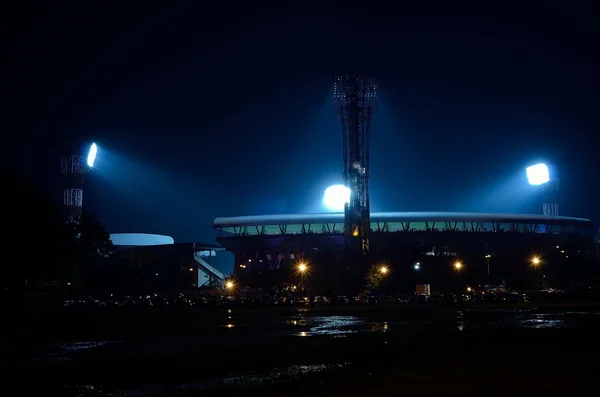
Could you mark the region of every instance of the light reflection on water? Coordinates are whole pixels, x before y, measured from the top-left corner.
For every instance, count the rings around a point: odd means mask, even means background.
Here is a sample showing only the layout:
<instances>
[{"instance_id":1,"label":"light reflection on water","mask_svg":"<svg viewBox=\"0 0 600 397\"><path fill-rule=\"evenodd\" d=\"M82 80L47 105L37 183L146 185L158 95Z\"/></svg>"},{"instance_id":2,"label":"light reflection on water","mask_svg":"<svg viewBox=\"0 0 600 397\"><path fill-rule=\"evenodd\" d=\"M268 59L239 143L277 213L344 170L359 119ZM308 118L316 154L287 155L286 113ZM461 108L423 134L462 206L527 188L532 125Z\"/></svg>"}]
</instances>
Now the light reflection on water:
<instances>
[{"instance_id":1,"label":"light reflection on water","mask_svg":"<svg viewBox=\"0 0 600 397\"><path fill-rule=\"evenodd\" d=\"M562 319L556 319L557 315L553 314L538 313L536 314L531 314L528 316L517 316L514 321L514 326L518 328L561 328L566 327L565 321Z\"/></svg>"},{"instance_id":2,"label":"light reflection on water","mask_svg":"<svg viewBox=\"0 0 600 397\"><path fill-rule=\"evenodd\" d=\"M441 326L446 329L454 329L458 331L492 328L562 328L574 326L582 315L594 315L598 313L575 312L553 313L540 313L532 310L522 309L497 311L490 315L480 316L481 311L459 310L442 319L435 321L426 321L422 319L411 321L374 321L366 317L350 316L306 316L302 315L284 320L284 324L293 328L293 335L300 336L309 336L320 335L334 337L344 337L357 333L369 333L398 332L417 328L422 329Z\"/></svg>"},{"instance_id":3,"label":"light reflection on water","mask_svg":"<svg viewBox=\"0 0 600 397\"><path fill-rule=\"evenodd\" d=\"M376 333L392 331L396 326L409 324L406 322L370 321L354 316L320 316L318 317L298 317L291 319L286 319L285 324L294 328L301 329L293 334L297 336L305 336L322 335L336 337L344 337L350 334L362 332L371 332Z\"/></svg>"},{"instance_id":4,"label":"light reflection on water","mask_svg":"<svg viewBox=\"0 0 600 397\"><path fill-rule=\"evenodd\" d=\"M357 328L365 321L353 316L328 316L324 317L313 317L313 325L310 329L309 333L313 335L325 335L338 336L358 332Z\"/></svg>"},{"instance_id":5,"label":"light reflection on water","mask_svg":"<svg viewBox=\"0 0 600 397\"><path fill-rule=\"evenodd\" d=\"M64 343L58 346L52 347L53 351L46 356L52 360L63 361L71 360L71 355L81 351L83 351L97 348L111 344L121 343L123 341L82 341L76 342Z\"/></svg>"},{"instance_id":6,"label":"light reflection on water","mask_svg":"<svg viewBox=\"0 0 600 397\"><path fill-rule=\"evenodd\" d=\"M72 387L73 391L79 395L108 396L114 397L119 396L137 397L148 396L183 395L205 391L214 390L241 389L263 385L271 385L285 382L295 379L314 374L324 373L342 369L351 363L346 362L335 364L324 364L294 365L286 367L278 367L263 371L249 372L213 380L149 387L141 389L127 390L104 390L100 387L92 385L77 385Z\"/></svg>"}]
</instances>

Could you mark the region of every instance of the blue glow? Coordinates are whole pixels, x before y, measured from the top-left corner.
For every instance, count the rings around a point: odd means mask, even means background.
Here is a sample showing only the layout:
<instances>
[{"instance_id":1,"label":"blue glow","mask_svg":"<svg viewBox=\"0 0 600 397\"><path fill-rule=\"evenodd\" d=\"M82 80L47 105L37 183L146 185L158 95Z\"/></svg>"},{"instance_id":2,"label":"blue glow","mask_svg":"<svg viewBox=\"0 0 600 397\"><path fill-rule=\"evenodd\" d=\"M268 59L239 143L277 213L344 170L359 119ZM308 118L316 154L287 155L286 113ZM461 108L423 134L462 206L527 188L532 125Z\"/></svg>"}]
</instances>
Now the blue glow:
<instances>
[{"instance_id":1,"label":"blue glow","mask_svg":"<svg viewBox=\"0 0 600 397\"><path fill-rule=\"evenodd\" d=\"M94 166L94 162L96 158L97 152L97 145L94 143L92 143L92 144L89 151L87 159L87 163L89 167L93 167Z\"/></svg>"}]
</instances>

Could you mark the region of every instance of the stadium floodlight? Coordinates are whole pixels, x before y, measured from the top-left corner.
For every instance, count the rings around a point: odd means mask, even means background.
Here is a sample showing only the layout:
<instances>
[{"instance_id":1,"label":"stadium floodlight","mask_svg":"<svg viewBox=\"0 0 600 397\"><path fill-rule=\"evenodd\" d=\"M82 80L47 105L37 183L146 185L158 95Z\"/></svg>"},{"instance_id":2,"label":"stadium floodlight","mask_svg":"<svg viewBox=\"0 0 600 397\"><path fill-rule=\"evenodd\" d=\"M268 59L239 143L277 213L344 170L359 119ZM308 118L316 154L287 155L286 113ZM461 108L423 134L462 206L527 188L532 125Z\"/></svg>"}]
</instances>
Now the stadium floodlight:
<instances>
[{"instance_id":1,"label":"stadium floodlight","mask_svg":"<svg viewBox=\"0 0 600 397\"><path fill-rule=\"evenodd\" d=\"M549 172L548 168L546 164L540 163L542 164L538 164L528 167L526 170L528 181L530 185L541 185L547 183L550 179Z\"/></svg>"},{"instance_id":2,"label":"stadium floodlight","mask_svg":"<svg viewBox=\"0 0 600 397\"><path fill-rule=\"evenodd\" d=\"M350 203L350 198L351 192L349 188L343 185L334 185L327 188L324 195L323 202L325 206L329 209L333 211L343 211L346 203Z\"/></svg>"},{"instance_id":3,"label":"stadium floodlight","mask_svg":"<svg viewBox=\"0 0 600 397\"><path fill-rule=\"evenodd\" d=\"M93 167L94 166L94 162L96 158L97 152L97 145L94 143L93 142L88 153L87 159L87 163L89 167Z\"/></svg>"}]
</instances>

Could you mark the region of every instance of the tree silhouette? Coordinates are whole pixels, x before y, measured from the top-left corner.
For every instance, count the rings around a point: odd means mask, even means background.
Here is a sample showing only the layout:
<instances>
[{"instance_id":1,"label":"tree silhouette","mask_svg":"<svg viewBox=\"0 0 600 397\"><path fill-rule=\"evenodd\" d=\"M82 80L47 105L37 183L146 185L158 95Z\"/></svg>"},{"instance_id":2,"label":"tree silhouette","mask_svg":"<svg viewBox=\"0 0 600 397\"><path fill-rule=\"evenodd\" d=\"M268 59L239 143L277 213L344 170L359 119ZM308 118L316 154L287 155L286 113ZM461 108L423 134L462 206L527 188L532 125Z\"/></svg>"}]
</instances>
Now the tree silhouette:
<instances>
[{"instance_id":1,"label":"tree silhouette","mask_svg":"<svg viewBox=\"0 0 600 397\"><path fill-rule=\"evenodd\" d=\"M376 290L380 288L384 279L385 275L380 270L381 266L375 265L371 265L368 269L365 274L365 285L368 290Z\"/></svg>"},{"instance_id":2,"label":"tree silhouette","mask_svg":"<svg viewBox=\"0 0 600 397\"><path fill-rule=\"evenodd\" d=\"M15 292L33 288L37 285L59 284L72 279L81 284L84 266L97 260L110 251L111 242L101 223L91 216L85 214L80 225L67 225L59 205L48 195L40 193L30 179L17 171L4 169L1 173L7 191L14 193L14 200L11 200L11 207L7 208L3 226L5 231L6 257L11 259L4 261L3 274L0 282L5 289Z\"/></svg>"}]
</instances>

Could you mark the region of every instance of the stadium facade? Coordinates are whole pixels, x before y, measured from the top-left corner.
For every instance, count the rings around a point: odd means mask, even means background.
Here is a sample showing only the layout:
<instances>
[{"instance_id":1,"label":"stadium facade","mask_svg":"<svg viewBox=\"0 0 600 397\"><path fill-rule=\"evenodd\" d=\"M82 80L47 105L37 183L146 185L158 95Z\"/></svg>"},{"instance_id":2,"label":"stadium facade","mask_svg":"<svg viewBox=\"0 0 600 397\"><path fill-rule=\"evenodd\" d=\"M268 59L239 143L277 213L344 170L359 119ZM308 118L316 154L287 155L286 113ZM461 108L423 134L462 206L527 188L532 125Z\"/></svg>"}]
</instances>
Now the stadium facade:
<instances>
[{"instance_id":1,"label":"stadium facade","mask_svg":"<svg viewBox=\"0 0 600 397\"><path fill-rule=\"evenodd\" d=\"M486 262L483 258L493 255L497 266L501 259L509 266L531 251L545 255L562 255L563 260L571 259L592 253L594 249L589 243L593 243L596 231L590 220L581 218L537 215L445 212L381 212L371 214L370 235L372 252L386 257L397 257L404 262L428 260L443 257L474 258L470 261ZM216 218L212 225L218 232L218 242L235 256L234 270L238 275L262 269L276 269L288 262L307 258L321 250L333 248L340 251L344 246L344 213L320 213L310 214L266 215Z\"/></svg>"}]
</instances>

